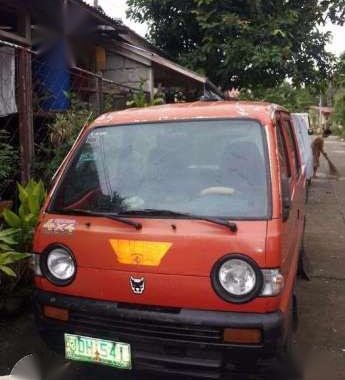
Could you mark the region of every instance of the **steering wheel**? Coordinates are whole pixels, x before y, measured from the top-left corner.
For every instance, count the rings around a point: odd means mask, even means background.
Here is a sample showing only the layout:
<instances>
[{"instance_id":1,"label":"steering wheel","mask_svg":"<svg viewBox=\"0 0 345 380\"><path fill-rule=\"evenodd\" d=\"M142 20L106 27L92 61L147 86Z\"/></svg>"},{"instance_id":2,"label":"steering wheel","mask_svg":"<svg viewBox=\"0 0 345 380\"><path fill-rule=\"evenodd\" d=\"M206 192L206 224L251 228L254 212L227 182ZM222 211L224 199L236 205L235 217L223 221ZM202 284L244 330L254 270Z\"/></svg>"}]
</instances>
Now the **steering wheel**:
<instances>
[{"instance_id":1,"label":"steering wheel","mask_svg":"<svg viewBox=\"0 0 345 380\"><path fill-rule=\"evenodd\" d=\"M222 195L231 196L235 194L235 189L230 187L209 187L204 189L200 192L200 196L217 195Z\"/></svg>"}]
</instances>

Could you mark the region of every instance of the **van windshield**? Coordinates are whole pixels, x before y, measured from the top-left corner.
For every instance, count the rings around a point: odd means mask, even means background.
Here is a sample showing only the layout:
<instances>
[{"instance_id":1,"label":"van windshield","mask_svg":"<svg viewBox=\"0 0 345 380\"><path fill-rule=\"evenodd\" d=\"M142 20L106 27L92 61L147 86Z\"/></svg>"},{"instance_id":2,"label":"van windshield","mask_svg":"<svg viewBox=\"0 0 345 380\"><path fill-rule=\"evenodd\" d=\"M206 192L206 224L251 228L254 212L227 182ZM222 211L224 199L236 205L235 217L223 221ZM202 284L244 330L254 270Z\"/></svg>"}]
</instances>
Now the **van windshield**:
<instances>
[{"instance_id":1,"label":"van windshield","mask_svg":"<svg viewBox=\"0 0 345 380\"><path fill-rule=\"evenodd\" d=\"M267 166L264 132L258 121L227 119L225 120L210 120L184 121L100 127L91 131L76 153L57 187L52 203L49 208L49 212L61 212L65 209L75 209L103 213L137 215L134 211L147 210L165 210L220 218L243 219L267 218L269 201L268 195Z\"/></svg>"}]
</instances>

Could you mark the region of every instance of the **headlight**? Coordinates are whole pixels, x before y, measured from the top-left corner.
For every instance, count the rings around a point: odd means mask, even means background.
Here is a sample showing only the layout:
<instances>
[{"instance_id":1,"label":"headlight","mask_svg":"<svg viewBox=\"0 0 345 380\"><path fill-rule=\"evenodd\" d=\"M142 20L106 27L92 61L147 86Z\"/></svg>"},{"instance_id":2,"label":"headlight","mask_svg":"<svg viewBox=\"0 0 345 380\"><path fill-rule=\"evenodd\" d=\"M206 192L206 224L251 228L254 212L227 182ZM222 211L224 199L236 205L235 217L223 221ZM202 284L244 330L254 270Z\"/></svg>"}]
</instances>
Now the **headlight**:
<instances>
[{"instance_id":1,"label":"headlight","mask_svg":"<svg viewBox=\"0 0 345 380\"><path fill-rule=\"evenodd\" d=\"M64 281L69 279L74 276L75 271L75 267L74 262L71 256L68 252L61 248L57 248L50 252L47 258L47 266L51 274L58 279Z\"/></svg>"},{"instance_id":2,"label":"headlight","mask_svg":"<svg viewBox=\"0 0 345 380\"><path fill-rule=\"evenodd\" d=\"M233 295L238 296L243 296L251 292L255 286L256 282L256 275L254 270L251 265L244 261L239 259L233 259L227 261L220 267L219 274L219 279L220 283L227 292Z\"/></svg>"},{"instance_id":3,"label":"headlight","mask_svg":"<svg viewBox=\"0 0 345 380\"><path fill-rule=\"evenodd\" d=\"M72 254L66 247L60 246L55 246L47 249L45 252L41 261L41 269L43 274L54 284L60 286L65 286L71 283L75 277L76 271L76 265L75 260Z\"/></svg>"},{"instance_id":4,"label":"headlight","mask_svg":"<svg viewBox=\"0 0 345 380\"><path fill-rule=\"evenodd\" d=\"M212 278L213 285L217 293L223 298L228 301L236 303L243 303L248 302L256 296L258 295L262 287L263 280L262 277L262 273L255 262L251 259L242 255L229 255L220 260L213 269Z\"/></svg>"}]
</instances>

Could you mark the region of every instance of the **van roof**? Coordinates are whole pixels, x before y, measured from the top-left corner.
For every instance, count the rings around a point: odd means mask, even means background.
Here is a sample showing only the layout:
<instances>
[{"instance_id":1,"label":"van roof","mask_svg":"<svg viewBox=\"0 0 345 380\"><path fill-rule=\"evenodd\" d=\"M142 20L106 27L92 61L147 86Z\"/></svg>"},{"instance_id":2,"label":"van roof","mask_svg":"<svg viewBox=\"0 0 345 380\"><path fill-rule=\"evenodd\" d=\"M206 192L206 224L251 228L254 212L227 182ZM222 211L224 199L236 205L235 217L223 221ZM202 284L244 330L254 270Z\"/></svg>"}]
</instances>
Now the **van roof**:
<instances>
[{"instance_id":1,"label":"van roof","mask_svg":"<svg viewBox=\"0 0 345 380\"><path fill-rule=\"evenodd\" d=\"M285 108L271 103L247 101L197 101L199 102L171 104L142 108L132 108L121 111L106 113L97 118L89 127L102 126L106 126L123 124L151 122L196 119L219 118L242 118L257 119L264 123L269 122L273 117L273 112L277 110L288 112Z\"/></svg>"}]
</instances>

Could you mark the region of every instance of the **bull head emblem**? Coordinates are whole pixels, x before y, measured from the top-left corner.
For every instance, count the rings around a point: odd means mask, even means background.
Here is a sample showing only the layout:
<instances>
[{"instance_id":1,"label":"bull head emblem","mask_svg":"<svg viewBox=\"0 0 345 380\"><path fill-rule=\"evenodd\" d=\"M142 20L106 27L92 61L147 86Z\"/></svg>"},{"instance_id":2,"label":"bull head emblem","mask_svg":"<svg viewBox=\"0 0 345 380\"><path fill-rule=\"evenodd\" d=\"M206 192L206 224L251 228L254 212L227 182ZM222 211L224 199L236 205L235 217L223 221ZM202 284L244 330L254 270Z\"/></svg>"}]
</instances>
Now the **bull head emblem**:
<instances>
[{"instance_id":1,"label":"bull head emblem","mask_svg":"<svg viewBox=\"0 0 345 380\"><path fill-rule=\"evenodd\" d=\"M130 278L130 282L131 288L134 294L139 294L137 295L143 294L143 293L145 289L145 281L144 277L140 278L135 278L131 276Z\"/></svg>"}]
</instances>

